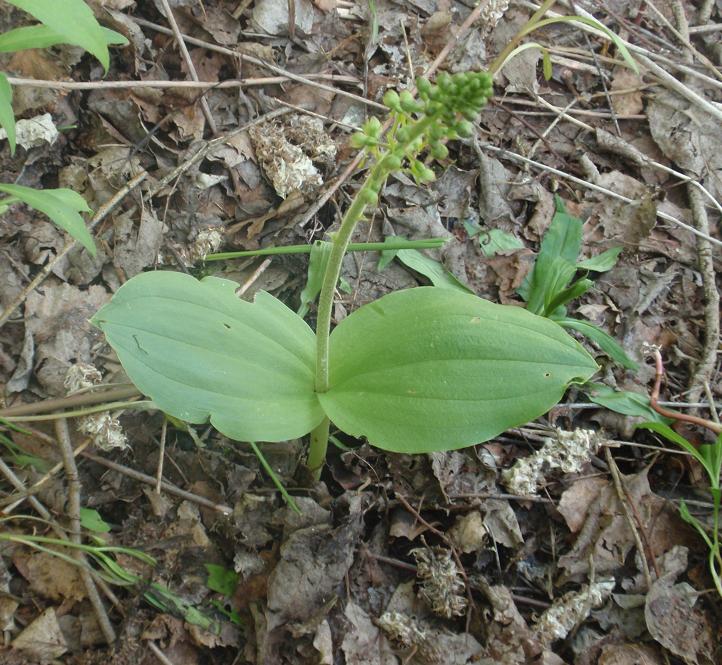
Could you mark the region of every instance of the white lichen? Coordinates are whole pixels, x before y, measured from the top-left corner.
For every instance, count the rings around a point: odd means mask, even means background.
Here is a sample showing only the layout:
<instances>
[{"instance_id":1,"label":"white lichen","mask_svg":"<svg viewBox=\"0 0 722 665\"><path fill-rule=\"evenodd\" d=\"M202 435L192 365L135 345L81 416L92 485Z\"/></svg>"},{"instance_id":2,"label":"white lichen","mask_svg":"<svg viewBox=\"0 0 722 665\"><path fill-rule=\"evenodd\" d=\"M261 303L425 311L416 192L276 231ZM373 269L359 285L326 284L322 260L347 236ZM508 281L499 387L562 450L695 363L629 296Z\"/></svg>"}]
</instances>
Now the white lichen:
<instances>
[{"instance_id":1,"label":"white lichen","mask_svg":"<svg viewBox=\"0 0 722 665\"><path fill-rule=\"evenodd\" d=\"M450 618L463 615L467 606L467 600L464 594L465 586L461 573L452 557L452 553L446 548L417 548L410 551L416 560L417 566L417 578L420 582L419 596L426 602L434 613L445 618Z\"/></svg>"},{"instance_id":2,"label":"white lichen","mask_svg":"<svg viewBox=\"0 0 722 665\"><path fill-rule=\"evenodd\" d=\"M563 473L578 473L596 452L604 441L603 437L593 430L578 429L570 432L558 430L554 437L546 438L543 447L528 457L516 461L512 468L502 471L502 482L510 492L524 496L535 495L539 487L545 484L548 475L557 470Z\"/></svg>"},{"instance_id":3,"label":"white lichen","mask_svg":"<svg viewBox=\"0 0 722 665\"><path fill-rule=\"evenodd\" d=\"M610 597L615 586L615 579L605 579L590 585L585 585L578 591L570 592L555 601L553 605L543 613L535 625L536 636L542 644L546 646L556 640L566 638L570 631L583 622L588 616L592 609L598 608Z\"/></svg>"},{"instance_id":4,"label":"white lichen","mask_svg":"<svg viewBox=\"0 0 722 665\"><path fill-rule=\"evenodd\" d=\"M127 438L117 418L106 412L106 413L91 414L78 419L77 427L80 432L92 437L94 444L103 450L128 447ZM69 395L81 390L92 388L102 382L102 375L96 367L90 364L77 363L68 369L64 383Z\"/></svg>"}]
</instances>

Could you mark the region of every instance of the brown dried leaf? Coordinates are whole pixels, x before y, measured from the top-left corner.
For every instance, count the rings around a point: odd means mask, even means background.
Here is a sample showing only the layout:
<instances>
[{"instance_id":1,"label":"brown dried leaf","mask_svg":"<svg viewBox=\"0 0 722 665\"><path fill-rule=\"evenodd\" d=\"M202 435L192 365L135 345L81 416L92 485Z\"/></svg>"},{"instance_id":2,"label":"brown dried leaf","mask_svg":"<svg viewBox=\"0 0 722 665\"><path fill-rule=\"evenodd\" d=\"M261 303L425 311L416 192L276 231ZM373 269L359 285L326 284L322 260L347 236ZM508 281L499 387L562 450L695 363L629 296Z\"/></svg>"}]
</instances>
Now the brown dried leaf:
<instances>
[{"instance_id":1,"label":"brown dried leaf","mask_svg":"<svg viewBox=\"0 0 722 665\"><path fill-rule=\"evenodd\" d=\"M661 645L684 660L687 665L711 665L716 662L714 657L715 645L713 626L705 611L700 607L695 607L699 594L687 583L672 584L677 573L673 573L657 580L649 591L646 599L645 616L649 632Z\"/></svg>"},{"instance_id":2,"label":"brown dried leaf","mask_svg":"<svg viewBox=\"0 0 722 665\"><path fill-rule=\"evenodd\" d=\"M618 67L614 73L611 85L611 91L617 93L611 96L612 104L614 111L620 115L632 115L641 113L644 107L641 88L642 84L640 76L627 67Z\"/></svg>"},{"instance_id":3,"label":"brown dried leaf","mask_svg":"<svg viewBox=\"0 0 722 665\"><path fill-rule=\"evenodd\" d=\"M584 523L589 508L597 499L600 493L608 484L606 480L601 478L585 478L573 482L569 488L563 492L557 508L564 518L571 532L575 533L579 531Z\"/></svg>"}]
</instances>

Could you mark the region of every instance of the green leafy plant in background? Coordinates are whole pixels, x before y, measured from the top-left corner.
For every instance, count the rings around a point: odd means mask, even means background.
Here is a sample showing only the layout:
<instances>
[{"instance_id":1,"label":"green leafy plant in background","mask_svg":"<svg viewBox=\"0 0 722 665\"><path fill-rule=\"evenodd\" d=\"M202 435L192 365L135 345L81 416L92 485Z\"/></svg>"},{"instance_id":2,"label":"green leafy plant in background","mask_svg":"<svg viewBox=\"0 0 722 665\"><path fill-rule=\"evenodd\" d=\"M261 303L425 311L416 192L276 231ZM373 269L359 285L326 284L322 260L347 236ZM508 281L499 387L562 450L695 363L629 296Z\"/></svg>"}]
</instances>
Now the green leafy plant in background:
<instances>
[{"instance_id":1,"label":"green leafy plant in background","mask_svg":"<svg viewBox=\"0 0 722 665\"><path fill-rule=\"evenodd\" d=\"M621 365L629 369L637 369L637 365L611 336L589 322L567 316L566 306L570 301L580 297L592 288L594 284L588 276L590 272L606 272L614 267L622 248L611 248L598 255L582 261L578 260L582 242L582 221L568 214L561 199L556 196L556 212L548 229L543 236L539 253L531 272L518 291L527 304L527 309L536 314L549 318L565 328L576 330L595 342L604 352Z\"/></svg>"},{"instance_id":2,"label":"green leafy plant in background","mask_svg":"<svg viewBox=\"0 0 722 665\"><path fill-rule=\"evenodd\" d=\"M109 66L108 45L127 44L126 38L116 32L100 26L87 4L81 0L6 0L11 4L28 13L38 20L40 24L13 29L0 35L0 53L35 48L45 48L60 44L68 44L81 47L96 57L106 72ZM95 255L95 246L80 213L91 212L82 196L68 189L52 189L40 190L12 184L0 184L0 192L10 195L0 201L0 215L13 203L21 202L44 213L58 226L83 245L91 254ZM12 155L16 149L16 124L12 104L12 87L5 73L0 72L0 124L5 130Z\"/></svg>"}]
</instances>

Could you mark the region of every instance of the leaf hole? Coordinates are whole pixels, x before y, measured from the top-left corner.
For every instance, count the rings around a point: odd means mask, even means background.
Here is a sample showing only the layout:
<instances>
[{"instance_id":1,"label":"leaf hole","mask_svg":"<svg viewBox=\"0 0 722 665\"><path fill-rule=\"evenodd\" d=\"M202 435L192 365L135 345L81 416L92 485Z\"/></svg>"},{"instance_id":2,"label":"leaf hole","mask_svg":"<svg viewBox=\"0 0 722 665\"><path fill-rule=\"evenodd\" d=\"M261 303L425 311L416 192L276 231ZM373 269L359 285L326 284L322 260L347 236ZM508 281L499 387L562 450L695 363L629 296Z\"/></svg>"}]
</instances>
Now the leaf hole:
<instances>
[{"instance_id":1,"label":"leaf hole","mask_svg":"<svg viewBox=\"0 0 722 665\"><path fill-rule=\"evenodd\" d=\"M226 329L230 330L231 328L231 326L229 324L225 323L223 323L223 325Z\"/></svg>"},{"instance_id":2,"label":"leaf hole","mask_svg":"<svg viewBox=\"0 0 722 665\"><path fill-rule=\"evenodd\" d=\"M546 372L545 371L544 376L547 378L551 376L551 373L550 372Z\"/></svg>"}]
</instances>

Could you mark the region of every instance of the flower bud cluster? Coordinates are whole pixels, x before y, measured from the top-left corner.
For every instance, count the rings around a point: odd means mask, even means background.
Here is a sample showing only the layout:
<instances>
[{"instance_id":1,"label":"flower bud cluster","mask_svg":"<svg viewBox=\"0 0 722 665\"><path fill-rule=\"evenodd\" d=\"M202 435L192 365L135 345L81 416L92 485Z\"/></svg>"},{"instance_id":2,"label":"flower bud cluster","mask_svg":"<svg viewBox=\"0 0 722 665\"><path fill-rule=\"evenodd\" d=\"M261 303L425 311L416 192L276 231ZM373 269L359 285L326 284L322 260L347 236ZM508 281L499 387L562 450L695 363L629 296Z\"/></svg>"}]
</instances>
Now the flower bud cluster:
<instances>
[{"instance_id":1,"label":"flower bud cluster","mask_svg":"<svg viewBox=\"0 0 722 665\"><path fill-rule=\"evenodd\" d=\"M435 85L425 78L417 79L418 99L407 90L398 93L392 90L386 92L382 101L396 116L395 130L388 138L388 152L382 157L378 150L382 140L382 126L378 119L374 117L365 122L360 132L352 135L351 144L356 149L368 148L380 159L387 173L399 170L407 158L409 162L408 171L419 184L434 180L434 171L416 157L425 149L433 159L444 160L449 153L444 140L470 136L474 133L472 122L491 97L493 93L492 77L487 73L475 72L465 72L452 75L443 72L438 75Z\"/></svg>"}]
</instances>

